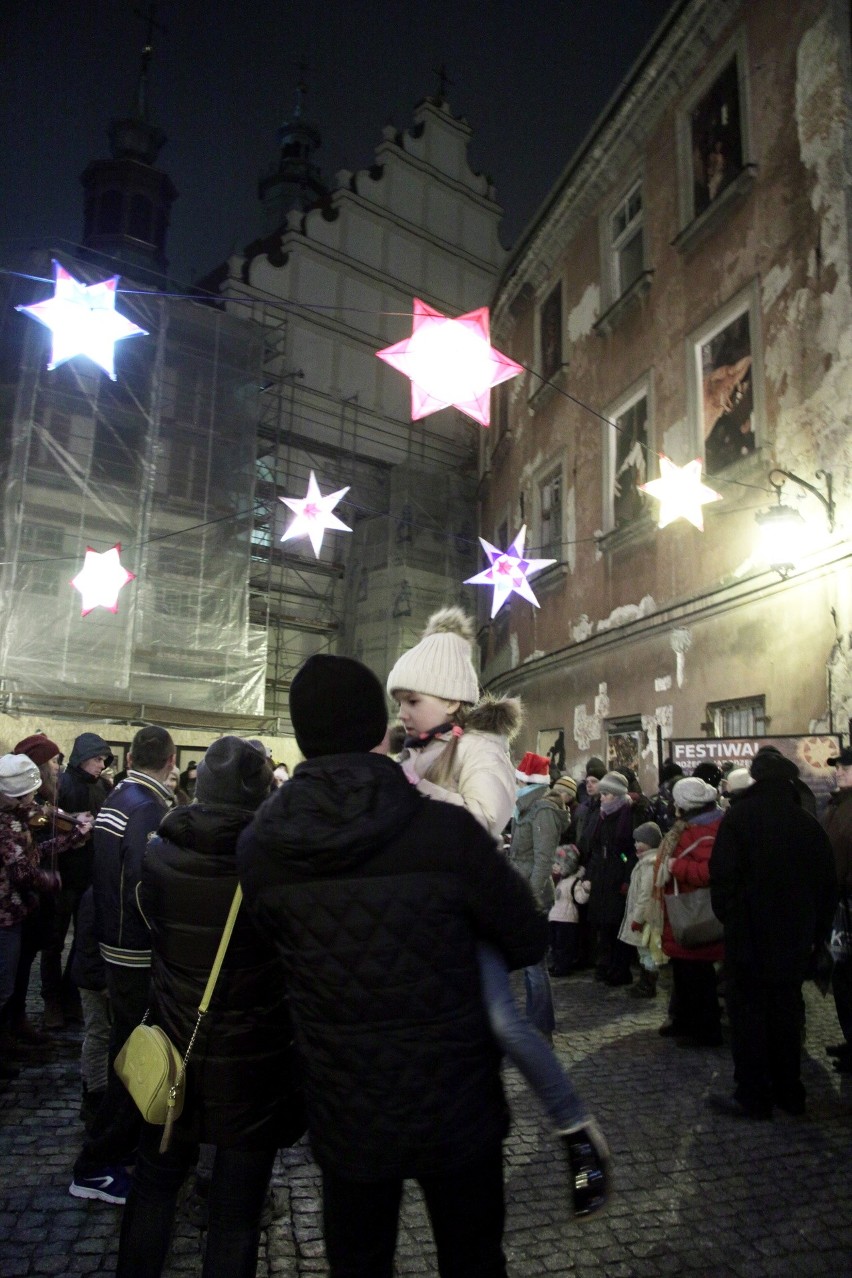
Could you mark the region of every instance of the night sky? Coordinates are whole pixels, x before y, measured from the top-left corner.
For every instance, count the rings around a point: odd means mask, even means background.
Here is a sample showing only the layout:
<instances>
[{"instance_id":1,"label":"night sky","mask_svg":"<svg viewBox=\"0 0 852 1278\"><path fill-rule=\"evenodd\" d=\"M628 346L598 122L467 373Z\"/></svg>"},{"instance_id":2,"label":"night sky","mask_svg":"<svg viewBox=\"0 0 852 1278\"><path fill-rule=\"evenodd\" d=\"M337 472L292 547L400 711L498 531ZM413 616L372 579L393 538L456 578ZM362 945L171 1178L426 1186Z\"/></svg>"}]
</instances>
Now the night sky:
<instances>
[{"instance_id":1,"label":"night sky","mask_svg":"<svg viewBox=\"0 0 852 1278\"><path fill-rule=\"evenodd\" d=\"M257 177L276 160L276 130L292 109L301 58L308 63L306 113L324 136L319 161L327 181L339 170L368 167L385 123L409 127L416 101L438 90L437 68L444 64L451 82L446 95L455 114L465 116L475 131L469 153L473 167L490 174L505 212L502 237L507 247L516 239L665 14L673 0L367 0L327 0L160 0L157 16L168 30L156 33L150 80L151 117L169 136L159 161L181 192L174 208L168 247L172 274L181 281L198 277L263 231ZM80 173L91 160L108 156L106 129L110 118L125 113L133 100L146 24L133 9L148 9L148 0L5 0L0 18L0 148L4 169L0 222L0 265L19 248L71 245L83 227Z\"/></svg>"}]
</instances>

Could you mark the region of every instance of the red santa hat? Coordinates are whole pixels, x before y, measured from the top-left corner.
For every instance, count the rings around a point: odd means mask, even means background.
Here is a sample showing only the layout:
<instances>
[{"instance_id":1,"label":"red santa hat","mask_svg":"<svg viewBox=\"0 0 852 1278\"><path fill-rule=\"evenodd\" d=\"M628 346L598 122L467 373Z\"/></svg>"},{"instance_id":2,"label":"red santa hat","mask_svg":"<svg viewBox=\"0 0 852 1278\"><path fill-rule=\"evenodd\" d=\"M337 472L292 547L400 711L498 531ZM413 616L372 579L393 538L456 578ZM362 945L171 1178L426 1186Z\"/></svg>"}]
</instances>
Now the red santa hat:
<instances>
[{"instance_id":1,"label":"red santa hat","mask_svg":"<svg viewBox=\"0 0 852 1278\"><path fill-rule=\"evenodd\" d=\"M522 784L550 784L550 767L548 758L531 752L527 752L516 769L516 779Z\"/></svg>"}]
</instances>

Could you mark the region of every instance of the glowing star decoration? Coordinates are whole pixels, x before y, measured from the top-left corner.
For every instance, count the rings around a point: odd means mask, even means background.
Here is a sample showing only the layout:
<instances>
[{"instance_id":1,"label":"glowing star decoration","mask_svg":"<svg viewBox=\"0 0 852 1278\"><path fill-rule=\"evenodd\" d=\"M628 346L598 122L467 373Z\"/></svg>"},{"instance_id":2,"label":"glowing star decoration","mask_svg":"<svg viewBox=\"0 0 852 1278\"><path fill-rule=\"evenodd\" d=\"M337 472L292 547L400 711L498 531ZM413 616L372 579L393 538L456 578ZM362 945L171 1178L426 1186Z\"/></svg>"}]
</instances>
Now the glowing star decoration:
<instances>
[{"instance_id":1,"label":"glowing star decoration","mask_svg":"<svg viewBox=\"0 0 852 1278\"><path fill-rule=\"evenodd\" d=\"M695 459L683 467L679 467L664 456L660 455L660 477L640 486L640 491L646 492L660 502L658 525L662 529L678 518L685 518L699 530L704 529L703 505L721 499L721 495L701 482L702 460Z\"/></svg>"},{"instance_id":2,"label":"glowing star decoration","mask_svg":"<svg viewBox=\"0 0 852 1278\"><path fill-rule=\"evenodd\" d=\"M48 369L52 370L78 355L86 356L103 369L113 381L117 379L114 369L114 347L116 342L137 335L148 335L146 331L115 310L118 276L94 285L87 285L76 280L58 263L54 262L55 292L53 297L34 305L15 307L50 329L53 335L53 347Z\"/></svg>"},{"instance_id":3,"label":"glowing star decoration","mask_svg":"<svg viewBox=\"0 0 852 1278\"><path fill-rule=\"evenodd\" d=\"M82 596L82 617L99 606L116 614L119 591L136 576L120 564L120 542L106 552L100 553L87 547L83 568L70 583Z\"/></svg>"},{"instance_id":4,"label":"glowing star decoration","mask_svg":"<svg viewBox=\"0 0 852 1278\"><path fill-rule=\"evenodd\" d=\"M516 593L538 608L538 602L528 582L528 577L554 563L555 559L528 559L523 556L526 531L525 524L506 551L502 551L481 538L479 539L490 561L490 567L468 580L464 584L492 585L494 590L491 613L492 620L512 593Z\"/></svg>"},{"instance_id":5,"label":"glowing star decoration","mask_svg":"<svg viewBox=\"0 0 852 1278\"><path fill-rule=\"evenodd\" d=\"M377 356L411 379L411 416L414 421L447 407L454 406L487 428L490 423L490 388L523 372L522 366L490 346L488 307L484 307L455 319L445 316L418 299L414 299L413 332L409 338L376 352Z\"/></svg>"},{"instance_id":6,"label":"glowing star decoration","mask_svg":"<svg viewBox=\"0 0 852 1278\"><path fill-rule=\"evenodd\" d=\"M316 556L319 557L326 529L335 529L348 532L353 530L332 513L333 509L349 490L349 486L324 496L320 492L314 473L310 471L307 493L304 499L278 498L296 514L296 518L291 522L281 539L282 542L301 537L309 537Z\"/></svg>"}]
</instances>

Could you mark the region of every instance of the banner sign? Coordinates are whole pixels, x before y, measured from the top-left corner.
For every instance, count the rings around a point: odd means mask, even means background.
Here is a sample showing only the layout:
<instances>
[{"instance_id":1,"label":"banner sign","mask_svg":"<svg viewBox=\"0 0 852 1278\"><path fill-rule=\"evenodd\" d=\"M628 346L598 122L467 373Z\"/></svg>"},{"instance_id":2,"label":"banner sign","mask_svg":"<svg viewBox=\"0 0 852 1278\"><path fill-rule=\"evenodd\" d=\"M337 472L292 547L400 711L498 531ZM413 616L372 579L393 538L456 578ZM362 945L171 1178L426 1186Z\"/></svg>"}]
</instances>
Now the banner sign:
<instances>
[{"instance_id":1,"label":"banner sign","mask_svg":"<svg viewBox=\"0 0 852 1278\"><path fill-rule=\"evenodd\" d=\"M827 760L840 754L841 738L835 734L815 734L796 736L764 736L743 738L699 739L673 739L667 743L672 761L680 766L685 775L690 775L700 762L709 760L722 769L727 764L748 768L760 748L771 744L799 767L800 777L817 796L817 809L821 812L836 784L834 771Z\"/></svg>"}]
</instances>

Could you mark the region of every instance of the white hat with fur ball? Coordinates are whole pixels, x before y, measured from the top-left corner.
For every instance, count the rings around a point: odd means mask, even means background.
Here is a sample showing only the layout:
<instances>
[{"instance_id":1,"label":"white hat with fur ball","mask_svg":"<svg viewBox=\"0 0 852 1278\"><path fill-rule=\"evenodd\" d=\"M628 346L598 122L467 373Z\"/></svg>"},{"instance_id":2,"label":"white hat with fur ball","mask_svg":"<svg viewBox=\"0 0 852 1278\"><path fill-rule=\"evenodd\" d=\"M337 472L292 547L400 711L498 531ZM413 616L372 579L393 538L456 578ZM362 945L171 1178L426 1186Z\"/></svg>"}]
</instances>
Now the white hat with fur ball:
<instances>
[{"instance_id":1,"label":"white hat with fur ball","mask_svg":"<svg viewBox=\"0 0 852 1278\"><path fill-rule=\"evenodd\" d=\"M475 634L472 620L459 607L448 607L437 612L430 617L420 642L399 658L388 676L387 689L389 694L405 690L472 705L479 701L479 680L470 655Z\"/></svg>"}]
</instances>

